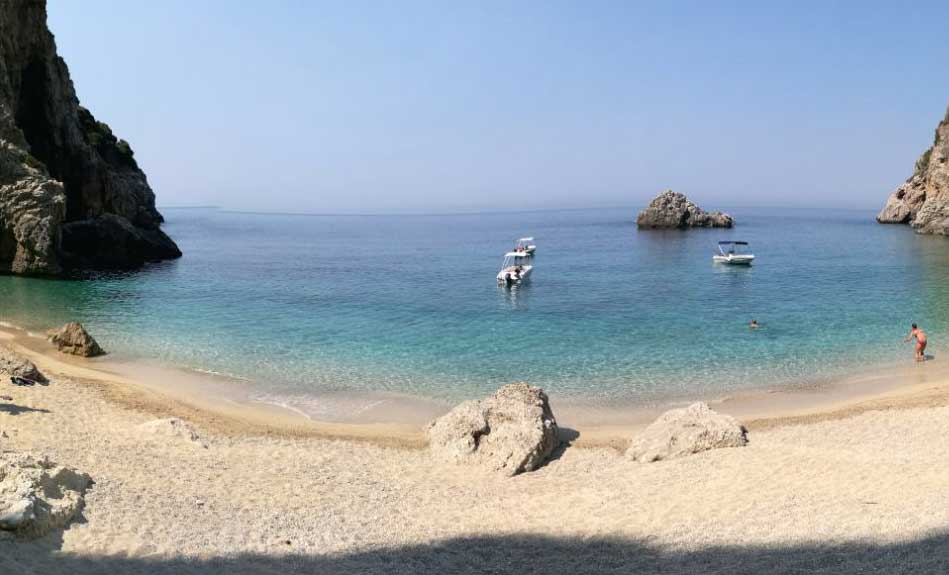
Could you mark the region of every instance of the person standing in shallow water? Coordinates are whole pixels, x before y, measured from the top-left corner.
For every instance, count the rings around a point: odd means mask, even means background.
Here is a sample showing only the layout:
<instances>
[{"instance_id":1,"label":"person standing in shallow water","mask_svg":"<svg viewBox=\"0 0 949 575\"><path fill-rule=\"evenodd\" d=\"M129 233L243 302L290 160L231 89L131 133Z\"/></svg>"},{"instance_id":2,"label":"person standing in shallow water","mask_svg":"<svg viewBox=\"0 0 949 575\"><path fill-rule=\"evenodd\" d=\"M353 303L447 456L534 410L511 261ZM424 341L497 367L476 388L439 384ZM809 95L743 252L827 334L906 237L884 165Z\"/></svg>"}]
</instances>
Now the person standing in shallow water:
<instances>
[{"instance_id":1,"label":"person standing in shallow water","mask_svg":"<svg viewBox=\"0 0 949 575\"><path fill-rule=\"evenodd\" d=\"M927 337L925 332L918 328L917 324L913 323L909 334L903 341L908 342L914 338L916 339L915 350L915 360L918 362L925 361L925 354L924 354L927 343Z\"/></svg>"}]
</instances>

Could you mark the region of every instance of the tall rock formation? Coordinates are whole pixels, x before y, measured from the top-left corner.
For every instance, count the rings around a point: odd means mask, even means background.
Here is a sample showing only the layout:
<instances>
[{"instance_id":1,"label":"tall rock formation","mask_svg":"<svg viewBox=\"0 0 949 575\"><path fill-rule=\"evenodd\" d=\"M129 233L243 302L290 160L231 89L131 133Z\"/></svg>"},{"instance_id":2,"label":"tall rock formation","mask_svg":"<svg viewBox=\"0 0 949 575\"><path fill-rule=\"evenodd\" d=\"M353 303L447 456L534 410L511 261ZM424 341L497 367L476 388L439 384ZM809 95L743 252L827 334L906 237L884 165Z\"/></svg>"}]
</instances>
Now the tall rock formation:
<instances>
[{"instance_id":1,"label":"tall rock formation","mask_svg":"<svg viewBox=\"0 0 949 575\"><path fill-rule=\"evenodd\" d=\"M896 223L911 224L919 233L949 235L949 162L949 109L936 129L934 143L917 161L912 176L892 193L877 219L881 223Z\"/></svg>"},{"instance_id":2,"label":"tall rock formation","mask_svg":"<svg viewBox=\"0 0 949 575\"><path fill-rule=\"evenodd\" d=\"M57 55L54 39L46 24L46 0L0 0L0 273L55 275L67 269L89 267L126 267L182 255L176 245L160 228L163 218L156 209L154 195L127 142L116 138L106 124L97 121L89 111L79 105L65 62Z\"/></svg>"},{"instance_id":3,"label":"tall rock formation","mask_svg":"<svg viewBox=\"0 0 949 575\"><path fill-rule=\"evenodd\" d=\"M719 212L706 212L693 203L683 194L666 190L653 199L650 203L637 217L637 226L642 229L684 229L694 227L714 227L731 228L734 222L730 215Z\"/></svg>"}]
</instances>

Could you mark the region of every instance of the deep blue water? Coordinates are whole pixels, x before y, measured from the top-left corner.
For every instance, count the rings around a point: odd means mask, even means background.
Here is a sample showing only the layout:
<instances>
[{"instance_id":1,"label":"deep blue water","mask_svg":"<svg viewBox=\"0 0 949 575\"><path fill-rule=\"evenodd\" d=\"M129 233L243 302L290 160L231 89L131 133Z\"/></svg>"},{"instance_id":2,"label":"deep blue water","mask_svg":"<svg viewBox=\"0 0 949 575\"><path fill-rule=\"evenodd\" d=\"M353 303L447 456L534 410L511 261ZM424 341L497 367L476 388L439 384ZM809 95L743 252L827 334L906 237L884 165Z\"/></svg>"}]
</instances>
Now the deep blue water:
<instances>
[{"instance_id":1,"label":"deep blue water","mask_svg":"<svg viewBox=\"0 0 949 575\"><path fill-rule=\"evenodd\" d=\"M936 350L949 332L949 239L918 236L905 226L878 226L869 211L731 209L739 225L734 230L636 231L634 209L616 209L430 216L321 216L245 214L209 209L166 209L166 229L186 254L181 260L152 265L136 273L107 276L88 281L55 281L0 276L0 319L36 329L78 318L113 352L246 377L272 392L294 394L332 390L394 391L449 400L480 396L507 382L526 380L560 396L635 401L667 396L694 396L744 388L817 381L846 370L910 361L913 351L900 340L914 320L929 331ZM499 288L494 281L503 253L522 235L535 235L538 250L532 282L515 289ZM752 268L714 266L710 256L718 239L749 240L758 259ZM757 332L746 328L751 317L763 324Z\"/></svg>"}]
</instances>

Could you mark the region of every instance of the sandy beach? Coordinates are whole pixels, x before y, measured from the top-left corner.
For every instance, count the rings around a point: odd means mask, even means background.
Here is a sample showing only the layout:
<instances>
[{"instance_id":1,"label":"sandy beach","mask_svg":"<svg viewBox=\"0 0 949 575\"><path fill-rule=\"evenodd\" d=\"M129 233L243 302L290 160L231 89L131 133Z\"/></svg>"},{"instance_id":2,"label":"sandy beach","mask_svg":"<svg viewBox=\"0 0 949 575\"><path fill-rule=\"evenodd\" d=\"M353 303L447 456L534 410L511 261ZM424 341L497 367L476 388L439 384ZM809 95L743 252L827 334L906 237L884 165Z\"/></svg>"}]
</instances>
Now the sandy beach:
<instances>
[{"instance_id":1,"label":"sandy beach","mask_svg":"<svg viewBox=\"0 0 949 575\"><path fill-rule=\"evenodd\" d=\"M5 330L2 342L29 356L53 380L49 385L24 388L3 385L13 400L0 406L1 449L40 453L90 474L94 480L80 521L39 541L1 542L0 572L7 573L582 573L659 572L668 573L942 573L949 569L949 477L943 464L949 457L949 382L936 363L916 367L917 380L866 398L827 401L823 411L815 405L742 421L751 428L748 447L716 450L677 460L647 464L631 463L613 444L625 430L601 431L605 441L583 445L584 428L540 470L511 478L432 460L420 429L405 425L322 424L291 413L232 404L211 407L210 398L167 394L99 369L97 362L66 358L36 345L22 346L15 334ZM143 433L138 425L170 414L184 418L197 428L203 443Z\"/></svg>"}]
</instances>

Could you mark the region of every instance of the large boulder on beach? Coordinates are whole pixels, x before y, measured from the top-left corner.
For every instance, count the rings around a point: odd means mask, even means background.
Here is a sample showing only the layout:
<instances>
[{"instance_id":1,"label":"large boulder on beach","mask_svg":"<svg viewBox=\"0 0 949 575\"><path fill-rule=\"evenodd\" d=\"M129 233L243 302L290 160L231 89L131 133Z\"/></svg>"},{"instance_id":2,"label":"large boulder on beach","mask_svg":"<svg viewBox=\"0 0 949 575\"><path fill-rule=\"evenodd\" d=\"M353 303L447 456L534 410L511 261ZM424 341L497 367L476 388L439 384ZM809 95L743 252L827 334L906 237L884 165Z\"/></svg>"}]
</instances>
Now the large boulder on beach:
<instances>
[{"instance_id":1,"label":"large boulder on beach","mask_svg":"<svg viewBox=\"0 0 949 575\"><path fill-rule=\"evenodd\" d=\"M740 447L747 444L747 433L744 427L730 416L717 413L704 403L695 403L686 408L671 410L664 413L641 433L634 438L626 453L627 457L640 462L650 462L681 457L717 448Z\"/></svg>"},{"instance_id":2,"label":"large boulder on beach","mask_svg":"<svg viewBox=\"0 0 949 575\"><path fill-rule=\"evenodd\" d=\"M84 328L79 322L69 322L60 328L50 330L46 333L50 341L55 344L60 352L85 357L93 357L105 354L105 352L96 341Z\"/></svg>"},{"instance_id":3,"label":"large boulder on beach","mask_svg":"<svg viewBox=\"0 0 949 575\"><path fill-rule=\"evenodd\" d=\"M0 374L11 376L21 377L41 382L45 382L46 378L31 361L22 355L4 346L0 345Z\"/></svg>"},{"instance_id":4,"label":"large boulder on beach","mask_svg":"<svg viewBox=\"0 0 949 575\"><path fill-rule=\"evenodd\" d=\"M710 227L731 228L734 222L730 215L720 212L706 212L693 203L683 194L666 190L651 201L649 205L637 216L637 227L645 229L684 229L694 227Z\"/></svg>"},{"instance_id":5,"label":"large boulder on beach","mask_svg":"<svg viewBox=\"0 0 949 575\"><path fill-rule=\"evenodd\" d=\"M84 494L91 483L90 477L73 469L56 465L46 458L24 453L2 453L0 457L0 530L22 537L40 537L52 530L65 526L80 513L84 500Z\"/></svg>"},{"instance_id":6,"label":"large boulder on beach","mask_svg":"<svg viewBox=\"0 0 949 575\"><path fill-rule=\"evenodd\" d=\"M465 401L430 424L428 431L431 452L438 458L455 463L476 465L511 476L540 467L560 443L557 424L549 405L547 394L540 388L522 382L503 386L493 396L477 401Z\"/></svg>"}]
</instances>

